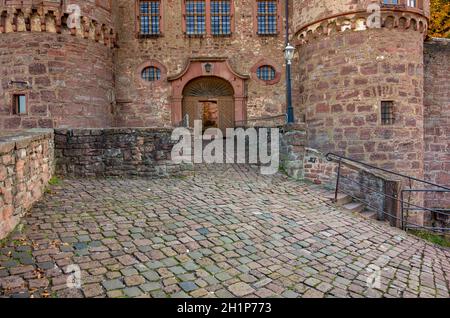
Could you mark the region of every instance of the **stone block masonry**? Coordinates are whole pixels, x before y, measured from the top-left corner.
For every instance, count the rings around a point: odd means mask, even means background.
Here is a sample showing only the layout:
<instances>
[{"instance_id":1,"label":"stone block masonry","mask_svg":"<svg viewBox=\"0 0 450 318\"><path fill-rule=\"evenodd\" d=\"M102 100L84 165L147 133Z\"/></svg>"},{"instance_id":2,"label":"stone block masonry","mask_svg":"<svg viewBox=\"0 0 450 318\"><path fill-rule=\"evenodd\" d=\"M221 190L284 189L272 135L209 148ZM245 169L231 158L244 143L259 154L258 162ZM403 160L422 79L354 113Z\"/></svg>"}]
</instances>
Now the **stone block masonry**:
<instances>
[{"instance_id":1,"label":"stone block masonry","mask_svg":"<svg viewBox=\"0 0 450 318\"><path fill-rule=\"evenodd\" d=\"M431 39L425 42L424 50L425 78L424 84L426 93L424 97L424 132L425 154L424 159L425 163L425 176L429 181L446 186L450 186L450 39ZM429 193L425 198L427 206L432 207L443 207L450 208L450 193L437 193L433 194Z\"/></svg>"},{"instance_id":2,"label":"stone block masonry","mask_svg":"<svg viewBox=\"0 0 450 318\"><path fill-rule=\"evenodd\" d=\"M30 130L24 132L14 133L0 138L0 239L4 238L17 224L34 202L40 199L48 182L52 177L54 170L54 139L52 130Z\"/></svg>"},{"instance_id":3,"label":"stone block masonry","mask_svg":"<svg viewBox=\"0 0 450 318\"><path fill-rule=\"evenodd\" d=\"M56 163L57 173L65 176L76 177L95 177L100 176L129 177L159 177L177 174L183 171L187 166L175 164L171 159L171 152L175 142L171 140L172 129L156 128L110 128L106 129L55 129Z\"/></svg>"}]
</instances>

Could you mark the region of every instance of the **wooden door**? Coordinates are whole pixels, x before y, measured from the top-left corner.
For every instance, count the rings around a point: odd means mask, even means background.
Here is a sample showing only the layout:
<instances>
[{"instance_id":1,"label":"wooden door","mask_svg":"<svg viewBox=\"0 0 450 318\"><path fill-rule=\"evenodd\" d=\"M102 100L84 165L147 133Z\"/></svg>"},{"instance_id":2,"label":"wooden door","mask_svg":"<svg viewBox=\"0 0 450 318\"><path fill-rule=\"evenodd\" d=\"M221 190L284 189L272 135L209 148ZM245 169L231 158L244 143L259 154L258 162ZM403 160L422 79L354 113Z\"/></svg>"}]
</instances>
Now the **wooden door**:
<instances>
[{"instance_id":1,"label":"wooden door","mask_svg":"<svg viewBox=\"0 0 450 318\"><path fill-rule=\"evenodd\" d=\"M186 114L189 115L189 127L194 127L194 121L197 120L202 120L202 115L203 117L202 111L203 111L201 106L200 108L199 98L197 97L192 97L188 96L188 97L183 98L183 118L185 118Z\"/></svg>"},{"instance_id":2,"label":"wooden door","mask_svg":"<svg viewBox=\"0 0 450 318\"><path fill-rule=\"evenodd\" d=\"M221 129L224 134L225 135L227 127L228 128L234 128L235 126L235 113L234 100L232 96L222 97L218 98L219 120L219 129Z\"/></svg>"}]
</instances>

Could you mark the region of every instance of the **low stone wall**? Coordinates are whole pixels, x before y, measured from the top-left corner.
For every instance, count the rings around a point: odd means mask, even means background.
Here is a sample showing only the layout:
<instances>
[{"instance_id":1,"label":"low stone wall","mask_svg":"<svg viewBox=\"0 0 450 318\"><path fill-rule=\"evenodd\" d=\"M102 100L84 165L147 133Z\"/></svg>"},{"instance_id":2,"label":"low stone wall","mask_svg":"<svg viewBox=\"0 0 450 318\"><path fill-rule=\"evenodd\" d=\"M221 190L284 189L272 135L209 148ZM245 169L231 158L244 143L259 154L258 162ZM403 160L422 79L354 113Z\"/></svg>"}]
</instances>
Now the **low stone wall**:
<instances>
[{"instance_id":1,"label":"low stone wall","mask_svg":"<svg viewBox=\"0 0 450 318\"><path fill-rule=\"evenodd\" d=\"M50 130L30 130L11 134L0 137L0 239L4 238L19 222L21 218L27 211L42 195L48 182L51 178L54 171L54 145L53 132Z\"/></svg>"},{"instance_id":2,"label":"low stone wall","mask_svg":"<svg viewBox=\"0 0 450 318\"><path fill-rule=\"evenodd\" d=\"M383 215L383 211L398 218L400 217L400 206L398 201L389 197L399 196L402 185L401 181L373 170L367 167L355 164L345 161L341 168L341 177L339 185L340 192L348 194L371 206L369 208L378 211L378 219L389 219L393 226L400 226L400 222L395 220L395 218ZM321 184L331 189L335 189L338 169L338 163L335 161L328 161L323 153L315 149L307 148L307 135L301 125L287 126L281 138L281 164L285 172L291 177L301 180L306 180L317 184ZM413 221L423 225L423 220L420 218Z\"/></svg>"},{"instance_id":3,"label":"low stone wall","mask_svg":"<svg viewBox=\"0 0 450 318\"><path fill-rule=\"evenodd\" d=\"M297 124L295 125L288 125L283 128L280 137L280 164L285 173L291 177L297 179L304 179L304 159L307 140L306 129L306 124Z\"/></svg>"},{"instance_id":4,"label":"low stone wall","mask_svg":"<svg viewBox=\"0 0 450 318\"><path fill-rule=\"evenodd\" d=\"M176 142L171 140L172 129L156 128L107 128L103 129L55 129L55 140L56 170L58 174L71 177L94 177L109 176L124 177L128 176L151 177L162 177L177 174L187 169L187 165L179 165L172 162L171 157L171 151Z\"/></svg>"}]
</instances>

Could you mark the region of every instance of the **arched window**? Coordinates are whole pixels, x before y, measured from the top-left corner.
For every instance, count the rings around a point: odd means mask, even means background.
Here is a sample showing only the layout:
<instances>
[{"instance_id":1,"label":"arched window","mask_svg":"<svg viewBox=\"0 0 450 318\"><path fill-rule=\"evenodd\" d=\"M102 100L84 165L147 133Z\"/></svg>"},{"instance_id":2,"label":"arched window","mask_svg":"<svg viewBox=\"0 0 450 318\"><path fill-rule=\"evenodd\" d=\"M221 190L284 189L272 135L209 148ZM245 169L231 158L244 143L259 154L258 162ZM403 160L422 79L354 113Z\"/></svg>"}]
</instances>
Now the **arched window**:
<instances>
[{"instance_id":1,"label":"arched window","mask_svg":"<svg viewBox=\"0 0 450 318\"><path fill-rule=\"evenodd\" d=\"M143 80L151 82L157 81L161 79L161 70L158 68L154 66L149 66L151 67L147 67L142 70L141 76Z\"/></svg>"},{"instance_id":2,"label":"arched window","mask_svg":"<svg viewBox=\"0 0 450 318\"><path fill-rule=\"evenodd\" d=\"M259 79L265 81L272 81L275 79L276 75L276 70L271 66L267 65L263 65L258 68L256 73L258 78Z\"/></svg>"}]
</instances>

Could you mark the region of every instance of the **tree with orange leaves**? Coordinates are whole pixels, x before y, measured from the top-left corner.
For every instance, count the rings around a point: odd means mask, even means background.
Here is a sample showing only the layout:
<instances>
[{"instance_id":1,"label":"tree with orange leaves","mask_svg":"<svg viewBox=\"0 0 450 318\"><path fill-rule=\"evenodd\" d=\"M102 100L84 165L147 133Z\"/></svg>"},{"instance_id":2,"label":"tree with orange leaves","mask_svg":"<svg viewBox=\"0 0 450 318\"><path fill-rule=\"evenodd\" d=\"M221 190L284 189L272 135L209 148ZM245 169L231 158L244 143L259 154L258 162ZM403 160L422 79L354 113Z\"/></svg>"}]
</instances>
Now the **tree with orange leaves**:
<instances>
[{"instance_id":1,"label":"tree with orange leaves","mask_svg":"<svg viewBox=\"0 0 450 318\"><path fill-rule=\"evenodd\" d=\"M450 38L450 0L431 0L431 18L429 30L429 36L434 37L439 37Z\"/></svg>"}]
</instances>

